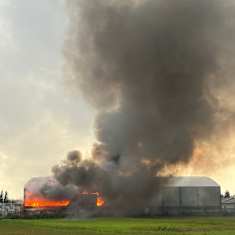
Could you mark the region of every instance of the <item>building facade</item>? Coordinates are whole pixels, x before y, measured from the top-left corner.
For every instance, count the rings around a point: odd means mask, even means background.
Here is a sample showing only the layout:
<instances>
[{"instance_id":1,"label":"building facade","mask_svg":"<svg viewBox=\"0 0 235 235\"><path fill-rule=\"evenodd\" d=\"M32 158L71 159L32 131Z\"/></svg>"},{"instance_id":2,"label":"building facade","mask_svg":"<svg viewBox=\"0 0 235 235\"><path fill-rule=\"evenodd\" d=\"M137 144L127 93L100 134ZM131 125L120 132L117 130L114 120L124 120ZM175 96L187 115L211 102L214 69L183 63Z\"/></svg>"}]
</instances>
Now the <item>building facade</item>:
<instances>
[{"instance_id":1,"label":"building facade","mask_svg":"<svg viewBox=\"0 0 235 235\"><path fill-rule=\"evenodd\" d=\"M213 180L207 177L172 177L164 187L160 191L154 200L155 202L152 203L152 214L173 215L212 215L221 213L221 190L219 185Z\"/></svg>"}]
</instances>

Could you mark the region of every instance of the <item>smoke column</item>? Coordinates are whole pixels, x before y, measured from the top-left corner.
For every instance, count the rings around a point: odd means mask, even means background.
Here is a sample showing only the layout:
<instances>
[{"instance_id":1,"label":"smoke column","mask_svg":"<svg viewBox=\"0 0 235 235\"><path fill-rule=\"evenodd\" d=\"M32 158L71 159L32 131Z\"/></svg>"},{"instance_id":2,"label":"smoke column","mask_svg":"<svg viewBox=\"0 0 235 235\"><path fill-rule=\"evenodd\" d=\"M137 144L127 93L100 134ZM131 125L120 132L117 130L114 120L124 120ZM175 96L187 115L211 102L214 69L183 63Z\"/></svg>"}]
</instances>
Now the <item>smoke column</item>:
<instances>
[{"instance_id":1,"label":"smoke column","mask_svg":"<svg viewBox=\"0 0 235 235\"><path fill-rule=\"evenodd\" d=\"M227 12L228 6L221 1L195 0L147 0L139 1L129 0L125 1L115 0L69 0L67 6L70 19L70 29L67 36L64 53L66 60L67 82L78 88L87 100L97 111L95 126L97 141L94 147L92 159L84 162L71 156L68 163L54 168L55 177L65 185L74 184L80 187L97 187L101 189L109 200L118 208L122 207L127 211L137 205L143 205L150 200L156 187L156 182L152 183L152 176L157 176L164 166L181 162L188 162L191 158L196 142L209 139L214 132L214 127L218 124L219 102L210 84L221 84L221 68L226 65L226 56L223 56L223 66L221 62L221 56L226 55L225 44L232 49L232 43L228 41ZM120 175L131 176L126 180L120 180Z\"/></svg>"}]
</instances>

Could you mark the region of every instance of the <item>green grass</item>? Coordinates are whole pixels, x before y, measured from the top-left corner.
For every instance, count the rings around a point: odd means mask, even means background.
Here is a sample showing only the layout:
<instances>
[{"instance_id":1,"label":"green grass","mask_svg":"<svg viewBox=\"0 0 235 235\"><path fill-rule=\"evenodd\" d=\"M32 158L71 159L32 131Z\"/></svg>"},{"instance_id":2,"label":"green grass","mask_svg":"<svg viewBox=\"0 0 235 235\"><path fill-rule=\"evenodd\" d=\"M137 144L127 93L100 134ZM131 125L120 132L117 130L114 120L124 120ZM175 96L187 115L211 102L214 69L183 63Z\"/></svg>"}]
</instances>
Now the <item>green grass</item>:
<instances>
[{"instance_id":1,"label":"green grass","mask_svg":"<svg viewBox=\"0 0 235 235\"><path fill-rule=\"evenodd\" d=\"M212 217L208 218L204 217L189 217L187 218L147 218L143 219L119 218L101 218L86 220L74 220L58 219L24 220L0 220L0 235L104 235L139 235L143 234L150 235L220 235L235 235L235 217Z\"/></svg>"}]
</instances>

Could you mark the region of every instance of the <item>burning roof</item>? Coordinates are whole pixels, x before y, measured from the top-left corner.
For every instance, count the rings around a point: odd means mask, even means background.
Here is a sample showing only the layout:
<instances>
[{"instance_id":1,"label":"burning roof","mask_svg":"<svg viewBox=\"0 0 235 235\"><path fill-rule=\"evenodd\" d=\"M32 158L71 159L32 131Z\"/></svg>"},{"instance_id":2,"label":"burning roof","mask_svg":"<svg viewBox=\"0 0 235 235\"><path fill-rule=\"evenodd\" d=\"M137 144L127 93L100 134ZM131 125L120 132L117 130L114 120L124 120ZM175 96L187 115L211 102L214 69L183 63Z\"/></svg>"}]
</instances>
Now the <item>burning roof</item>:
<instances>
[{"instance_id":1,"label":"burning roof","mask_svg":"<svg viewBox=\"0 0 235 235\"><path fill-rule=\"evenodd\" d=\"M100 193L98 192L81 192L77 191L76 194L69 194L69 192L65 192L57 189L61 187L59 182L55 178L51 177L39 177L37 178L33 178L25 185L24 192L24 208L34 208L38 209L49 208L66 208L70 206L75 201L77 201L79 207L86 207L93 206L100 207L104 206L105 202ZM56 194L52 195L47 193L48 189L50 192L57 191Z\"/></svg>"}]
</instances>

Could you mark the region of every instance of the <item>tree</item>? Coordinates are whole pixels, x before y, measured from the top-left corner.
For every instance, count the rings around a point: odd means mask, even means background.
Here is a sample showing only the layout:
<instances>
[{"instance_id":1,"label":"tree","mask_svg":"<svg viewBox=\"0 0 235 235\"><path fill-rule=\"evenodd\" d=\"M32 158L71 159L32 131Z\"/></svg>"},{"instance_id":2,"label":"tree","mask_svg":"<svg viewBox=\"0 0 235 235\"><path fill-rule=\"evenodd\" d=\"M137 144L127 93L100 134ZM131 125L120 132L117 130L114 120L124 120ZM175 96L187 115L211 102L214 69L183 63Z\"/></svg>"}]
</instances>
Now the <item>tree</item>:
<instances>
[{"instance_id":1,"label":"tree","mask_svg":"<svg viewBox=\"0 0 235 235\"><path fill-rule=\"evenodd\" d=\"M9 201L8 196L8 192L6 190L4 197L4 203L8 203Z\"/></svg>"},{"instance_id":2,"label":"tree","mask_svg":"<svg viewBox=\"0 0 235 235\"><path fill-rule=\"evenodd\" d=\"M3 201L3 191L1 191L0 196L0 203L3 203L4 199Z\"/></svg>"},{"instance_id":3,"label":"tree","mask_svg":"<svg viewBox=\"0 0 235 235\"><path fill-rule=\"evenodd\" d=\"M226 191L224 197L225 198L230 198L230 192L228 191Z\"/></svg>"}]
</instances>

